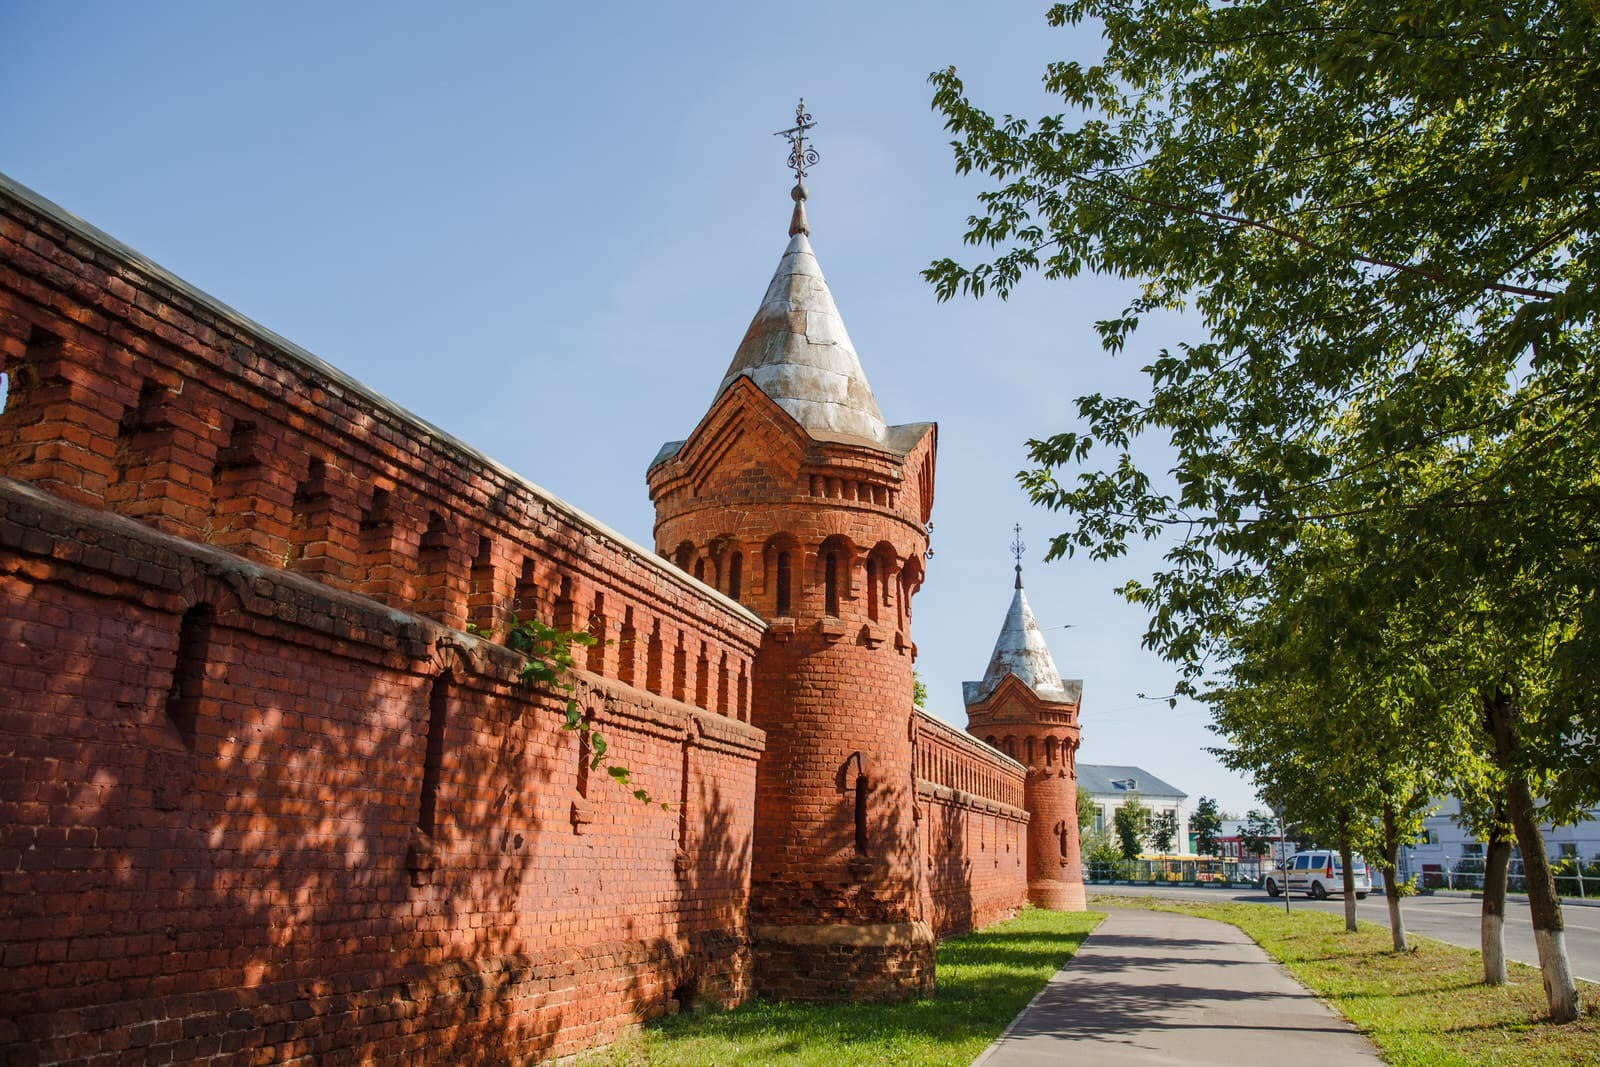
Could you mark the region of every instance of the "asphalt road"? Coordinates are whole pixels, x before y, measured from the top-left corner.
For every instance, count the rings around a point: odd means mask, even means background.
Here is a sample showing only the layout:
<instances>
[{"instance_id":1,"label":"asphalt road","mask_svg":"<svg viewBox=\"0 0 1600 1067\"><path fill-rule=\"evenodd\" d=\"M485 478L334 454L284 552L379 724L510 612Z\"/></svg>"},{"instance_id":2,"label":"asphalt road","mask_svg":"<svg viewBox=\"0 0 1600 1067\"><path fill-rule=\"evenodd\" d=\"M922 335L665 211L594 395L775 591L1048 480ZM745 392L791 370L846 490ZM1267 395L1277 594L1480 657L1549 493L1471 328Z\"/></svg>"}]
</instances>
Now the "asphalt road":
<instances>
[{"instance_id":1,"label":"asphalt road","mask_svg":"<svg viewBox=\"0 0 1600 1067\"><path fill-rule=\"evenodd\" d=\"M1401 905L1406 932L1473 949L1480 948L1481 899L1452 893L1406 897ZM1600 981L1600 906L1563 902L1565 937L1571 968L1578 978L1589 981ZM1229 890L1092 884L1087 887L1089 894L1159 896L1212 900L1229 900L1283 908L1283 898L1272 899L1260 890ZM1537 967L1537 957L1525 898L1511 895L1508 899L1504 935L1507 958ZM1388 926L1388 908L1380 892L1357 902L1357 920ZM1291 909L1312 909L1343 915L1343 903L1339 898L1318 902L1297 895L1290 902Z\"/></svg>"}]
</instances>

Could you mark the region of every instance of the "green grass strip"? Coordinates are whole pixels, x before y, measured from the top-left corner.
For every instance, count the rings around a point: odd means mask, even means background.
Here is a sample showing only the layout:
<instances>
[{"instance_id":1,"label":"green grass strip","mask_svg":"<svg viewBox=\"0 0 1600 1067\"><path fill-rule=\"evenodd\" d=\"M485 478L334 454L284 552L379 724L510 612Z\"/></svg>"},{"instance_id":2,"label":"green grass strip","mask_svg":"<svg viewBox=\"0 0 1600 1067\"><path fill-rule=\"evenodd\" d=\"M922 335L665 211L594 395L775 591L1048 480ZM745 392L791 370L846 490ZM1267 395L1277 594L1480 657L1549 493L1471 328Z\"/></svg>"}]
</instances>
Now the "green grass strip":
<instances>
[{"instance_id":1,"label":"green grass strip","mask_svg":"<svg viewBox=\"0 0 1600 1067\"><path fill-rule=\"evenodd\" d=\"M836 1067L874 1064L967 1065L987 1046L1075 952L1104 915L1100 913L1061 913L1029 908L1015 918L970 935L942 942L937 953L937 991L932 998L893 1004L780 1004L758 1001L730 1012L709 1011L670 1017L651 1023L642 1033L580 1061L586 1067L635 1067L639 1065L698 1065L752 1063Z\"/></svg>"},{"instance_id":2,"label":"green grass strip","mask_svg":"<svg viewBox=\"0 0 1600 1067\"><path fill-rule=\"evenodd\" d=\"M1519 964L1508 964L1508 985L1496 988L1483 985L1480 953L1411 935L1412 951L1393 953L1387 925L1362 922L1355 933L1346 933L1342 916L1299 908L1286 916L1282 907L1228 902L1214 903L1120 896L1096 900L1096 904L1151 908L1219 920L1238 927L1367 1035L1387 1061L1400 1067L1452 1067L1474 1065L1512 1065L1534 1067L1600 1064L1600 987L1581 984L1579 1021L1559 1026L1545 1022L1546 1003L1538 970Z\"/></svg>"}]
</instances>

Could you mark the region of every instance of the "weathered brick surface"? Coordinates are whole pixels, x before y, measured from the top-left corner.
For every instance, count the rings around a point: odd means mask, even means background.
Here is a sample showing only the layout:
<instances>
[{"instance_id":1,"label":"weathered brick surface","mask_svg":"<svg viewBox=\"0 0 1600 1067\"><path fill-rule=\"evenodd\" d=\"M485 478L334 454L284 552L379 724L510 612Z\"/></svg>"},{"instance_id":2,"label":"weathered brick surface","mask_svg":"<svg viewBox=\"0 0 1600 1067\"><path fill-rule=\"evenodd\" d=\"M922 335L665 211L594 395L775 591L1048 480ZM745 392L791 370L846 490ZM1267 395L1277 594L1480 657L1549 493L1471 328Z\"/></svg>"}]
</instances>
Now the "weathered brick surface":
<instances>
[{"instance_id":1,"label":"weathered brick surface","mask_svg":"<svg viewBox=\"0 0 1600 1067\"><path fill-rule=\"evenodd\" d=\"M67 499L134 517L165 532L221 547L268 567L292 570L459 628L470 622L497 639L513 617L533 615L582 630L599 627L613 643L630 615L634 632L705 649L708 674L726 661L730 679L751 676L760 623L567 505L259 327L221 308L128 251L96 246L63 230L38 206L0 189L0 366L10 389L0 424L0 472ZM733 683L724 691L690 658L682 698L704 693L703 709L749 721ZM612 645L592 654L610 677L636 649Z\"/></svg>"},{"instance_id":2,"label":"weathered brick surface","mask_svg":"<svg viewBox=\"0 0 1600 1067\"><path fill-rule=\"evenodd\" d=\"M911 709L910 601L921 581L935 455L932 427L903 454L808 439L748 382L731 389L675 460L651 471L661 560L35 197L0 181L0 367L9 393L0 416L0 1044L6 1062L506 1062L558 1057L608 1040L640 1019L696 1001L736 1004L757 989L811 999L897 997L931 989L933 936L986 923L1020 904L1018 768ZM581 657L572 697L634 780L624 788L592 766L580 734L561 729L566 695L520 685L508 624L528 614L602 639ZM779 553L791 582L779 604Z\"/></svg>"},{"instance_id":3,"label":"weathered brick surface","mask_svg":"<svg viewBox=\"0 0 1600 1067\"><path fill-rule=\"evenodd\" d=\"M923 893L914 758L912 598L922 582L932 490L936 433L925 426L904 454L849 441L817 441L745 377L727 388L682 447L650 470L658 551L737 596L769 621L756 664L754 722L767 732L767 748L758 772L751 922L768 935L756 937L757 989L771 997L897 997L931 990L933 937ZM879 931L879 940L836 943L817 929L837 924ZM837 973L876 976L869 984Z\"/></svg>"},{"instance_id":4,"label":"weathered brick surface","mask_svg":"<svg viewBox=\"0 0 1600 1067\"><path fill-rule=\"evenodd\" d=\"M931 937L925 924L829 924L812 926L754 926L752 952L758 984L775 986L786 1000L821 1002L902 1000L928 994L934 987L934 961L931 953L924 951Z\"/></svg>"},{"instance_id":5,"label":"weathered brick surface","mask_svg":"<svg viewBox=\"0 0 1600 1067\"><path fill-rule=\"evenodd\" d=\"M43 1061L87 1061L104 1052L134 1049L142 1061L500 1060L574 1052L672 1004L676 993L735 1003L747 994L745 902L752 821L748 803L762 735L750 726L584 674L575 695L640 785L675 808L646 807L600 775L579 768L579 736L561 729L560 698L515 684L515 654L431 622L0 480L0 752L0 875L4 881L0 999L24 1043ZM197 598L215 605L192 748L168 716L182 610ZM450 684L435 832L420 848L417 824L432 685L448 670Z\"/></svg>"},{"instance_id":6,"label":"weathered brick surface","mask_svg":"<svg viewBox=\"0 0 1600 1067\"><path fill-rule=\"evenodd\" d=\"M540 1058L583 1049L687 998L736 1003L750 992L747 911L755 765L764 737L746 722L761 622L603 527L43 204L0 194L0 368L8 388L0 428L0 808L0 1044L19 1061L456 1062ZM515 684L519 655L461 631L468 620L498 641L513 616L531 614L603 637L578 676L577 699L638 785L672 808L649 807L581 759L579 736L561 729L563 700ZM643 670L645 637L696 648L674 693ZM422 794L432 791L431 834L420 829ZM180 650L196 605L210 606Z\"/></svg>"}]
</instances>

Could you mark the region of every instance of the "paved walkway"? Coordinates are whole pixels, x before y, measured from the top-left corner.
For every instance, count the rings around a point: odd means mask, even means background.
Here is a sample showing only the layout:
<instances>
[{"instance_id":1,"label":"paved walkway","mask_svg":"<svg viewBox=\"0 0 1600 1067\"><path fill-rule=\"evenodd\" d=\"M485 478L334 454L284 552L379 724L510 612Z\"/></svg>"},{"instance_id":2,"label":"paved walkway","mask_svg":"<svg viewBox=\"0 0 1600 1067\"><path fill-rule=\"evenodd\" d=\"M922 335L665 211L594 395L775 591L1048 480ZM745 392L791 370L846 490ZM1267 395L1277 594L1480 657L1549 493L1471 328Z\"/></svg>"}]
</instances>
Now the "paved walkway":
<instances>
[{"instance_id":1,"label":"paved walkway","mask_svg":"<svg viewBox=\"0 0 1600 1067\"><path fill-rule=\"evenodd\" d=\"M1115 909L1002 1036L974 1062L974 1067L1020 1067L1074 1063L1101 1065L1213 1064L1243 1067L1259 1064L1315 1063L1319 1067L1382 1064L1370 1043L1235 927L1211 920L1139 909Z\"/></svg>"}]
</instances>

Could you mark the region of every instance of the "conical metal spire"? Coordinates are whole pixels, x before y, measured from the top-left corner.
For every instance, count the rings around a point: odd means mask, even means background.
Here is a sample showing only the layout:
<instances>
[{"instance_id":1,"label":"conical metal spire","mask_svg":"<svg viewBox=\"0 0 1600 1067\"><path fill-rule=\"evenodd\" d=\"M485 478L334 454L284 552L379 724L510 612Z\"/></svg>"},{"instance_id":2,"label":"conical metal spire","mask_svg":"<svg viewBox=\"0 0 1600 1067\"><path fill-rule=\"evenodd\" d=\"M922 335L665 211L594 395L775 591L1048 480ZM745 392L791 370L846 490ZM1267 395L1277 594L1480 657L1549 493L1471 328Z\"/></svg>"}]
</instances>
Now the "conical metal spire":
<instances>
[{"instance_id":1,"label":"conical metal spire","mask_svg":"<svg viewBox=\"0 0 1600 1067\"><path fill-rule=\"evenodd\" d=\"M789 166L795 170L797 182L791 194L795 204L789 228L790 241L758 309L718 389L718 397L743 375L749 378L813 436L855 438L886 448L888 430L808 240L809 226L804 207L807 195L803 182L806 167L818 161L817 152L805 144L804 133L814 125L802 101L796 112L796 126L778 134L791 140Z\"/></svg>"},{"instance_id":2,"label":"conical metal spire","mask_svg":"<svg viewBox=\"0 0 1600 1067\"><path fill-rule=\"evenodd\" d=\"M979 682L964 682L964 702L971 706L989 697L1008 674L1014 675L1043 701L1069 702L1077 698L1064 685L1023 590L1021 558L1024 549L1018 525L1012 551L1016 559L1014 594L983 679Z\"/></svg>"}]
</instances>

